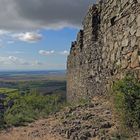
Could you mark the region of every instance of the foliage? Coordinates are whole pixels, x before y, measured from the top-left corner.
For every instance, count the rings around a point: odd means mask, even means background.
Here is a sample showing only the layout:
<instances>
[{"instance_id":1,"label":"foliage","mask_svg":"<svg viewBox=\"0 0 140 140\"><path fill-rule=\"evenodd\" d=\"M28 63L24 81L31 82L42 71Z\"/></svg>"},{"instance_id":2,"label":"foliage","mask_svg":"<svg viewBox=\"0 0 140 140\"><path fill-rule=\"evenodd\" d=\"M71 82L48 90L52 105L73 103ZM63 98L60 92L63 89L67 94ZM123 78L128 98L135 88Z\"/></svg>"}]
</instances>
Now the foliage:
<instances>
[{"instance_id":1,"label":"foliage","mask_svg":"<svg viewBox=\"0 0 140 140\"><path fill-rule=\"evenodd\" d=\"M31 122L40 117L44 117L53 112L55 112L59 110L60 108L61 100L60 96L56 95L44 96L34 94L24 95L15 94L14 96L9 96L5 102L5 105L12 101L14 101L14 102L13 106L8 108L6 112L4 114L4 119L5 123L9 126L10 125L14 125L16 126L23 125L27 122Z\"/></svg>"},{"instance_id":2,"label":"foliage","mask_svg":"<svg viewBox=\"0 0 140 140\"><path fill-rule=\"evenodd\" d=\"M59 75L55 75L53 74L47 75L41 72L35 74L31 72L27 73L29 74L17 73L3 74L0 76L4 77L0 81L0 93L1 95L6 94L6 97L2 98L2 101L0 101L1 106L5 108L4 112L0 112L0 127L3 127L11 125L16 125L16 126L25 124L39 118L40 117L45 117L49 114L54 112L60 109L62 105L66 98L66 81L65 76ZM4 99L4 104L3 102ZM1 108L0 111L2 110Z\"/></svg>"},{"instance_id":3,"label":"foliage","mask_svg":"<svg viewBox=\"0 0 140 140\"><path fill-rule=\"evenodd\" d=\"M140 128L140 84L136 78L135 79L133 75L128 74L125 78L116 82L113 87L114 95L114 100L116 109L119 115L121 120L124 125L131 129L136 129Z\"/></svg>"}]
</instances>

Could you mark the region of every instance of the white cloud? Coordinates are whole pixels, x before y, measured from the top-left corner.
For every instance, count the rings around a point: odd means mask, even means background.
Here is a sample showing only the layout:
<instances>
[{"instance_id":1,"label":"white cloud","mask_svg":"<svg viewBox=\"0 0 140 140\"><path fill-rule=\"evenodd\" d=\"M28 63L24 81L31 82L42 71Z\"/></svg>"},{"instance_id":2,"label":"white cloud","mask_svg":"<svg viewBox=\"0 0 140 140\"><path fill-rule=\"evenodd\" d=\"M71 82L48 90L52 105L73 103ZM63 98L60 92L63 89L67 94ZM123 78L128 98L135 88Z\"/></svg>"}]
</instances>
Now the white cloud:
<instances>
[{"instance_id":1,"label":"white cloud","mask_svg":"<svg viewBox=\"0 0 140 140\"><path fill-rule=\"evenodd\" d=\"M12 35L13 37L21 41L28 42L29 43L33 43L41 40L42 39L42 35L36 32L28 32L24 33L19 33Z\"/></svg>"},{"instance_id":2,"label":"white cloud","mask_svg":"<svg viewBox=\"0 0 140 140\"><path fill-rule=\"evenodd\" d=\"M30 63L29 62L17 57L13 56L9 56L8 58L11 62L12 63L19 65L30 65Z\"/></svg>"},{"instance_id":3,"label":"white cloud","mask_svg":"<svg viewBox=\"0 0 140 140\"><path fill-rule=\"evenodd\" d=\"M40 50L39 53L41 55L46 56L54 54L61 55L66 55L66 56L70 53L66 50L59 52L60 51L57 52L53 50L49 51L44 50Z\"/></svg>"},{"instance_id":4,"label":"white cloud","mask_svg":"<svg viewBox=\"0 0 140 140\"><path fill-rule=\"evenodd\" d=\"M43 63L37 60L31 64L34 66L38 66L43 65Z\"/></svg>"},{"instance_id":5,"label":"white cloud","mask_svg":"<svg viewBox=\"0 0 140 140\"><path fill-rule=\"evenodd\" d=\"M60 51L57 52L53 50L52 51L40 50L38 53L41 55L47 56L52 54L61 55L66 55L66 57L69 53L70 52L66 50L62 51L58 52Z\"/></svg>"},{"instance_id":6,"label":"white cloud","mask_svg":"<svg viewBox=\"0 0 140 140\"><path fill-rule=\"evenodd\" d=\"M18 60L18 58L14 56L9 56L9 58L8 56L9 60L13 61L13 62Z\"/></svg>"},{"instance_id":7,"label":"white cloud","mask_svg":"<svg viewBox=\"0 0 140 140\"><path fill-rule=\"evenodd\" d=\"M69 53L69 51L65 50L59 53L63 55L68 55Z\"/></svg>"},{"instance_id":8,"label":"white cloud","mask_svg":"<svg viewBox=\"0 0 140 140\"><path fill-rule=\"evenodd\" d=\"M9 31L4 30L0 30L0 35L6 35L10 33Z\"/></svg>"},{"instance_id":9,"label":"white cloud","mask_svg":"<svg viewBox=\"0 0 140 140\"><path fill-rule=\"evenodd\" d=\"M0 65L6 65L13 66L13 64L17 66L38 66L43 65L43 63L38 61L39 60L33 61L28 61L18 57L14 56L10 56L6 57L0 57Z\"/></svg>"},{"instance_id":10,"label":"white cloud","mask_svg":"<svg viewBox=\"0 0 140 140\"><path fill-rule=\"evenodd\" d=\"M11 65L16 64L17 66L20 65L30 65L30 63L29 62L17 57L13 56L9 56L7 57L0 57L0 64L3 65Z\"/></svg>"},{"instance_id":11,"label":"white cloud","mask_svg":"<svg viewBox=\"0 0 140 140\"><path fill-rule=\"evenodd\" d=\"M40 50L39 53L40 55L44 55L45 56L50 55L55 53L54 50L48 51L44 50Z\"/></svg>"},{"instance_id":12,"label":"white cloud","mask_svg":"<svg viewBox=\"0 0 140 140\"><path fill-rule=\"evenodd\" d=\"M0 63L1 65L9 63L8 62L8 57L0 57Z\"/></svg>"},{"instance_id":13,"label":"white cloud","mask_svg":"<svg viewBox=\"0 0 140 140\"><path fill-rule=\"evenodd\" d=\"M1 69L16 70L14 69L25 70L23 69L27 70L31 69L30 70L36 69L37 70L54 69L65 69L66 67L65 63L59 62L61 63L57 62L59 63L46 62L42 62L38 60L26 60L19 57L14 56L10 55L12 56L0 56L0 61Z\"/></svg>"},{"instance_id":14,"label":"white cloud","mask_svg":"<svg viewBox=\"0 0 140 140\"><path fill-rule=\"evenodd\" d=\"M25 32L9 32L5 30L0 30L0 34L1 38L0 37L0 42L4 42L2 41L7 40L6 42L7 44L11 44L15 43L16 40L25 42L30 43L34 43L39 41L43 38L42 34L38 33L40 31Z\"/></svg>"}]
</instances>

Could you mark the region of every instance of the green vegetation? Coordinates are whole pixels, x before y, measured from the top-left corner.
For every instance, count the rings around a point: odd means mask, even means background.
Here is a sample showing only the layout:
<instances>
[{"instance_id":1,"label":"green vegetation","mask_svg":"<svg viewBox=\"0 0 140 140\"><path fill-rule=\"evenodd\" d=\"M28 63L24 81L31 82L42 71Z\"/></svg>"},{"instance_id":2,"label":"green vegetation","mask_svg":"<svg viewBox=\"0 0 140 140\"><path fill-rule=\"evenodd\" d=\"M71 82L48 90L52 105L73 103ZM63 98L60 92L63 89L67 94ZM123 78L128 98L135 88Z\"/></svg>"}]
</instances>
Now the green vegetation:
<instances>
[{"instance_id":1,"label":"green vegetation","mask_svg":"<svg viewBox=\"0 0 140 140\"><path fill-rule=\"evenodd\" d=\"M131 130L138 130L140 127L140 85L139 81L135 78L134 77L133 75L129 74L125 77L125 78L116 82L113 87L114 94L114 102L117 113L120 118L120 121L123 127L124 125L126 129L127 128Z\"/></svg>"},{"instance_id":2,"label":"green vegetation","mask_svg":"<svg viewBox=\"0 0 140 140\"><path fill-rule=\"evenodd\" d=\"M16 89L8 88L7 88L0 88L0 93L13 93L19 90Z\"/></svg>"},{"instance_id":3,"label":"green vegetation","mask_svg":"<svg viewBox=\"0 0 140 140\"><path fill-rule=\"evenodd\" d=\"M47 80L31 81L22 81L10 82L6 82L0 81L0 93L12 93L18 91L23 95L31 93L31 92L35 93L36 92L37 94L44 95L52 94L52 92L58 92L58 94L61 93L65 95L66 93L66 81L58 81L56 78L56 82L54 79L54 81L50 80L51 81Z\"/></svg>"},{"instance_id":4,"label":"green vegetation","mask_svg":"<svg viewBox=\"0 0 140 140\"><path fill-rule=\"evenodd\" d=\"M8 106L8 104L13 102L13 103L12 107L8 107L7 111L3 114L3 118L2 123L5 123L6 126L10 126L12 125L16 126L23 125L27 122L31 122L41 117L45 117L51 113L58 111L61 107L62 101L61 97L58 95L52 95L44 96L33 94L26 95L22 96L17 93L13 93L15 94L9 94L11 95L7 97L4 104L6 105L4 106Z\"/></svg>"},{"instance_id":5,"label":"green vegetation","mask_svg":"<svg viewBox=\"0 0 140 140\"><path fill-rule=\"evenodd\" d=\"M62 107L65 102L66 97L66 81L65 74L48 74L40 72L36 72L20 73L19 74L14 72L15 73L7 73L9 74L0 73L0 129L11 126L15 126L26 125L26 123L31 122L39 118L43 118L48 116L49 114L57 111Z\"/></svg>"},{"instance_id":6,"label":"green vegetation","mask_svg":"<svg viewBox=\"0 0 140 140\"><path fill-rule=\"evenodd\" d=\"M47 95L57 91L60 93L66 93L66 81L65 74L44 74L41 72L28 72L27 74L23 72L24 73L13 72L15 73L7 73L9 74L0 73L0 93L7 93L4 91L7 91L9 89L17 89L22 95L27 94L31 92L36 90L36 94L37 93L41 95ZM11 91L8 92L11 93Z\"/></svg>"},{"instance_id":7,"label":"green vegetation","mask_svg":"<svg viewBox=\"0 0 140 140\"><path fill-rule=\"evenodd\" d=\"M6 124L11 125L16 125L14 126L22 125L26 122L31 122L36 119L40 117L44 117L48 115L50 113L55 112L59 110L61 101L60 97L55 95L49 96L31 95L27 95L23 96L16 96L16 98L14 97L8 99L7 102L7 104L9 100L14 100L14 105L10 108L8 109L4 115L4 119L6 123Z\"/></svg>"}]
</instances>

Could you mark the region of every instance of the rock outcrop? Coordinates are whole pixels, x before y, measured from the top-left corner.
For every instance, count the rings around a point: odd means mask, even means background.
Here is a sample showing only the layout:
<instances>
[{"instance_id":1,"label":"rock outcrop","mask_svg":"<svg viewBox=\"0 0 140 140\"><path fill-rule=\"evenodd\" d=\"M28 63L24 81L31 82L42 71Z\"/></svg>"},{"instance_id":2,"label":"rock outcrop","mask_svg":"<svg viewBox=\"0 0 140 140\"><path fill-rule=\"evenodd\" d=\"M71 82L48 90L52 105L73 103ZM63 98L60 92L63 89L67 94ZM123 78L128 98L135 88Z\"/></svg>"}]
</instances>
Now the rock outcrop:
<instances>
[{"instance_id":1,"label":"rock outcrop","mask_svg":"<svg viewBox=\"0 0 140 140\"><path fill-rule=\"evenodd\" d=\"M140 78L140 0L100 0L100 2L91 6L90 7L85 18L83 22L83 29L79 31L76 41L72 43L70 54L68 57L67 66L68 71L67 72L67 95L68 101L75 100L81 98L91 98L95 95L106 95L107 92L115 79L118 78L118 79L122 78L127 71L131 71L135 73Z\"/></svg>"}]
</instances>

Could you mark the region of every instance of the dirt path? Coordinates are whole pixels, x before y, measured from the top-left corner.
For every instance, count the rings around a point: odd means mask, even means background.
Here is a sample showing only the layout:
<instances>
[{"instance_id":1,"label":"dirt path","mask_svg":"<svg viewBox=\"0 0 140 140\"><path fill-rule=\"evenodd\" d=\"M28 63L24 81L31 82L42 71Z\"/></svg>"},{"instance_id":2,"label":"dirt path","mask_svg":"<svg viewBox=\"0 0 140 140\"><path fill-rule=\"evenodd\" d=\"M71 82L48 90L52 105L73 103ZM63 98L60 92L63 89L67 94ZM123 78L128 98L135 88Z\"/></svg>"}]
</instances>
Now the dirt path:
<instances>
[{"instance_id":1,"label":"dirt path","mask_svg":"<svg viewBox=\"0 0 140 140\"><path fill-rule=\"evenodd\" d=\"M49 128L54 126L54 124L58 123L57 120L54 120L51 118L48 119L42 120L35 121L37 122L32 123L25 127L23 127L11 128L11 130L3 131L0 135L0 140L64 140L64 138L63 138L57 134L52 134L51 132L51 128Z\"/></svg>"}]
</instances>

